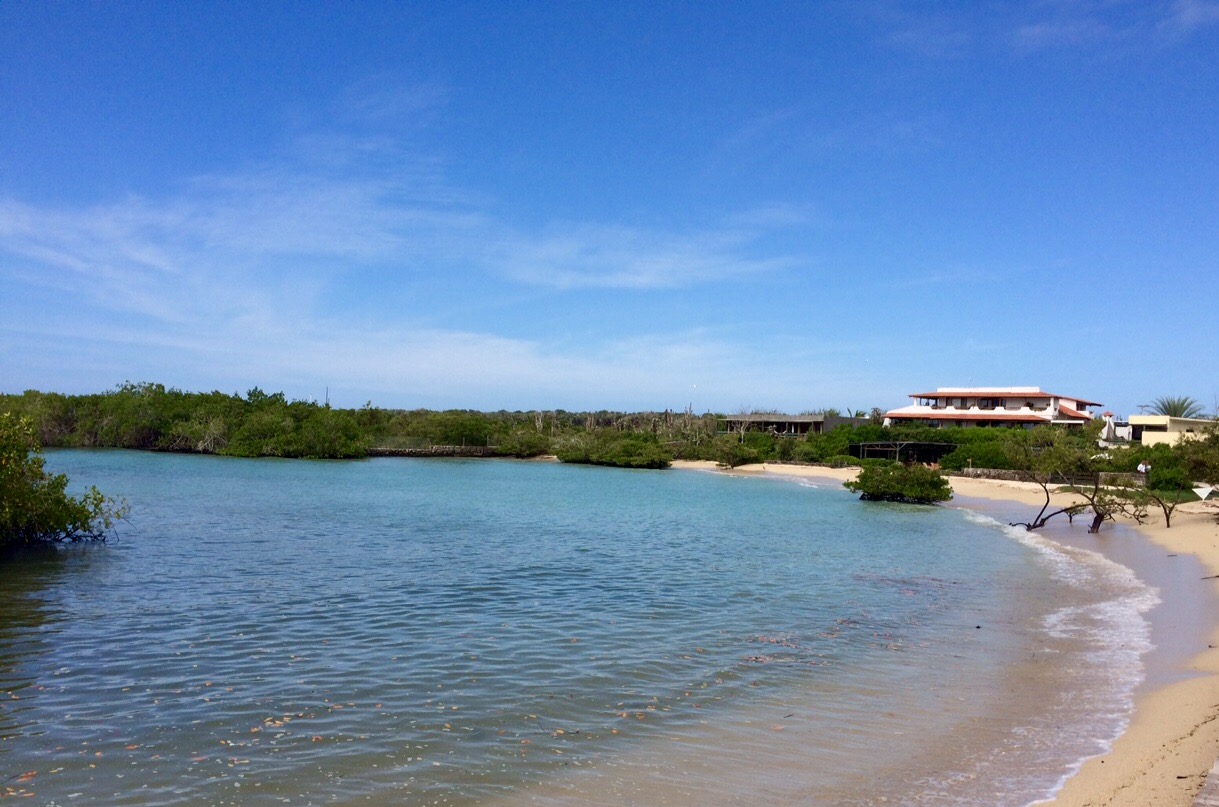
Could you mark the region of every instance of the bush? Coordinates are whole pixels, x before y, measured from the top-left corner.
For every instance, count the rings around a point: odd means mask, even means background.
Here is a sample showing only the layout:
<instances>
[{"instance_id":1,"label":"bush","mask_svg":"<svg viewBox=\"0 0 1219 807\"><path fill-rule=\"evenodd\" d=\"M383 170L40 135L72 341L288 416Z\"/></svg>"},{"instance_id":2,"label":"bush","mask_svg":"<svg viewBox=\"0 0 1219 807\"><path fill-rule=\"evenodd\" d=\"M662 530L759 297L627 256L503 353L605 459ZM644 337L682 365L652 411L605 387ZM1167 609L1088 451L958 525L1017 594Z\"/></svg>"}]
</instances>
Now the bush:
<instances>
[{"instance_id":1,"label":"bush","mask_svg":"<svg viewBox=\"0 0 1219 807\"><path fill-rule=\"evenodd\" d=\"M951 499L952 495L947 480L936 471L920 465L905 466L891 463L883 465L867 465L860 472L857 478L843 484L847 489L861 493L860 499L868 501L885 501L930 504Z\"/></svg>"},{"instance_id":2,"label":"bush","mask_svg":"<svg viewBox=\"0 0 1219 807\"><path fill-rule=\"evenodd\" d=\"M940 467L949 471L958 471L969 467L990 469L1013 470L1014 464L1005 444L997 441L961 445L940 460Z\"/></svg>"},{"instance_id":3,"label":"bush","mask_svg":"<svg viewBox=\"0 0 1219 807\"><path fill-rule=\"evenodd\" d=\"M774 455L775 459L784 462L789 462L795 457L795 440L788 438L784 438L777 441Z\"/></svg>"},{"instance_id":4,"label":"bush","mask_svg":"<svg viewBox=\"0 0 1219 807\"><path fill-rule=\"evenodd\" d=\"M1205 481L1210 484L1219 485L1219 423L1206 429L1194 439L1182 441L1178 446L1181 462L1189 479Z\"/></svg>"},{"instance_id":5,"label":"bush","mask_svg":"<svg viewBox=\"0 0 1219 807\"><path fill-rule=\"evenodd\" d=\"M531 426L525 426L514 430L501 438L495 452L500 455L521 458L535 457L548 453L551 449L550 439Z\"/></svg>"},{"instance_id":6,"label":"bush","mask_svg":"<svg viewBox=\"0 0 1219 807\"><path fill-rule=\"evenodd\" d=\"M1148 475L1147 488L1151 490L1173 492L1189 489L1192 487L1185 469L1178 467L1166 467L1154 465Z\"/></svg>"},{"instance_id":7,"label":"bush","mask_svg":"<svg viewBox=\"0 0 1219 807\"><path fill-rule=\"evenodd\" d=\"M774 458L776 454L776 440L784 440L788 438L777 438L766 432L747 431L743 436L742 442L745 448L751 451L757 457L756 461L763 461Z\"/></svg>"},{"instance_id":8,"label":"bush","mask_svg":"<svg viewBox=\"0 0 1219 807\"><path fill-rule=\"evenodd\" d=\"M672 462L672 455L658 440L655 435L648 433L636 433L606 430L589 434L578 435L564 442L556 451L556 455L561 462L600 465L616 467L661 469L669 467Z\"/></svg>"},{"instance_id":9,"label":"bush","mask_svg":"<svg viewBox=\"0 0 1219 807\"><path fill-rule=\"evenodd\" d=\"M126 505L109 500L92 486L78 499L66 494L67 476L46 473L32 421L3 412L0 416L0 548L7 550L29 545L87 541L104 541L116 520L126 515Z\"/></svg>"},{"instance_id":10,"label":"bush","mask_svg":"<svg viewBox=\"0 0 1219 807\"><path fill-rule=\"evenodd\" d=\"M721 466L729 468L734 468L747 464L759 462L761 458L758 451L744 444L735 435L726 435L716 439L710 457Z\"/></svg>"}]
</instances>

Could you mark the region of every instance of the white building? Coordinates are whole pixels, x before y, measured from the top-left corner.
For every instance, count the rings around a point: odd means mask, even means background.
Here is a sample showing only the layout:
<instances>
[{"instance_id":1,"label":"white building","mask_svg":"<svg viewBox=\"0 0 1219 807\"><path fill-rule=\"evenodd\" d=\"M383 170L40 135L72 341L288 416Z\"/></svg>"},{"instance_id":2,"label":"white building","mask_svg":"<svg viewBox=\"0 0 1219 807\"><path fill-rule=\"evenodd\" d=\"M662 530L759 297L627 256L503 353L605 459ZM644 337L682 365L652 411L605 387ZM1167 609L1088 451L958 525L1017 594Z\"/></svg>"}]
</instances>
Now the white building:
<instances>
[{"instance_id":1,"label":"white building","mask_svg":"<svg viewBox=\"0 0 1219 807\"><path fill-rule=\"evenodd\" d=\"M890 411L885 416L886 427L898 423L915 423L939 428L977 426L1032 428L1037 425L1050 424L1066 426L1083 426L1095 416L1088 410L1101 404L1072 396L1062 396L1042 391L1039 387L940 387L936 391L910 394L915 404Z\"/></svg>"}]
</instances>

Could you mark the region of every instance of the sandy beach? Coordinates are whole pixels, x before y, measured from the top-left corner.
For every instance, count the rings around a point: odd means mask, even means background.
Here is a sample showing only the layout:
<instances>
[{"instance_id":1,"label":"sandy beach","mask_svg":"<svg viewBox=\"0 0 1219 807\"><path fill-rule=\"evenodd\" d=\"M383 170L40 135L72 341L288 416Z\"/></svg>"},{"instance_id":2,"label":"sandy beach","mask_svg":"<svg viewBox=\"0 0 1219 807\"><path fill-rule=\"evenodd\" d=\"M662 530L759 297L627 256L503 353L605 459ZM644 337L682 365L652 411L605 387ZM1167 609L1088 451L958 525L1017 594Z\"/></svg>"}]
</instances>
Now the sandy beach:
<instances>
[{"instance_id":1,"label":"sandy beach","mask_svg":"<svg viewBox=\"0 0 1219 807\"><path fill-rule=\"evenodd\" d=\"M1219 756L1219 624L1212 606L1201 613L1172 614L1170 619L1161 618L1161 631L1178 632L1198 647L1175 648L1180 657L1170 662L1175 668L1163 683L1154 677L1136 693L1134 714L1128 728L1108 753L1086 761L1050 804L1062 807L1136 806L1190 807ZM1219 575L1219 502L1182 504L1173 515L1173 527L1166 529L1159 514L1146 525L1123 522L1128 531L1168 557L1190 555L1197 557L1205 576ZM1030 518L1045 499L1040 488L1033 483L955 478L950 479L955 497L998 501L1029 506ZM853 478L857 470L767 463L739 467L731 473L752 474L764 473L842 481ZM712 471L718 469L712 462L676 462L673 467ZM1219 580L1190 580L1180 584L1219 588ZM1198 594L1213 603L1216 594L1205 592ZM1069 498L1057 495L1054 503L1069 503ZM1189 624L1188 630L1178 628L1178 624ZM1150 655L1167 652L1157 648ZM1101 531L1114 529L1107 524Z\"/></svg>"}]
</instances>

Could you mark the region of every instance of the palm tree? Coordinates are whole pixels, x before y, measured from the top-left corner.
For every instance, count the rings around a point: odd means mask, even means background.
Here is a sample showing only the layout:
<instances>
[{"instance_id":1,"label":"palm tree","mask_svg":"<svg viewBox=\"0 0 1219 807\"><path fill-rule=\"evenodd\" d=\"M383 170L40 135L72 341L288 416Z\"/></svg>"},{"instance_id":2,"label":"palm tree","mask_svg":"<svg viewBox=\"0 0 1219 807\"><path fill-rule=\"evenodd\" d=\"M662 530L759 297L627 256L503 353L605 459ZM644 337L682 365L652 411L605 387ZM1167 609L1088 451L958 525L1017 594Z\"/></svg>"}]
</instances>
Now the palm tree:
<instances>
[{"instance_id":1,"label":"palm tree","mask_svg":"<svg viewBox=\"0 0 1219 807\"><path fill-rule=\"evenodd\" d=\"M1183 418L1200 418L1205 414L1201 405L1194 398L1187 396L1163 396L1154 400L1151 406L1152 414Z\"/></svg>"}]
</instances>

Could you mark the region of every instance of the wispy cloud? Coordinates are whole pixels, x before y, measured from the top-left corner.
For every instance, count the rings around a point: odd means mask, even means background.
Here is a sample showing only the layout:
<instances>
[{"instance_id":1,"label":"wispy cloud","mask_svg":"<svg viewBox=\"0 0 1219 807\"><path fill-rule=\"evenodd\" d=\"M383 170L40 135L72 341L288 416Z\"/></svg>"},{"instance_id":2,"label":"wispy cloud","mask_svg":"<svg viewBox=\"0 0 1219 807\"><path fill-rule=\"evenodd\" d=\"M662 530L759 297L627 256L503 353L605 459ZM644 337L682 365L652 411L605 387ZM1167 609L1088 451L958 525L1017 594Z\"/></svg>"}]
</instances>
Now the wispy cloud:
<instances>
[{"instance_id":1,"label":"wispy cloud","mask_svg":"<svg viewBox=\"0 0 1219 807\"><path fill-rule=\"evenodd\" d=\"M778 270L796 264L793 257L756 258L750 255L754 235L740 230L712 230L691 234L666 234L625 227L574 224L553 226L540 234L528 236L516 235L501 243L497 262L501 271L519 281L562 289L595 288L651 289L677 288Z\"/></svg>"},{"instance_id":2,"label":"wispy cloud","mask_svg":"<svg viewBox=\"0 0 1219 807\"><path fill-rule=\"evenodd\" d=\"M917 272L911 272L891 283L892 288L906 290L942 286L958 288L959 287L998 282L1005 276L999 271L972 266L963 266L957 265Z\"/></svg>"},{"instance_id":3,"label":"wispy cloud","mask_svg":"<svg viewBox=\"0 0 1219 807\"><path fill-rule=\"evenodd\" d=\"M628 349L611 334L566 347L491 332L474 315L450 317L449 329L424 328L432 302L404 298L403 308L385 316L381 302L415 281L475 311L489 300L486 285L559 295L580 289L673 290L783 271L800 260L765 248L765 237L798 219L791 209L753 210L681 232L612 222L556 221L530 230L496 214L495 203L449 183L427 157L393 160L394 170L385 170L386 153L410 157L400 140L368 146L365 139L323 134L325 160L310 159L311 145L276 163L189 180L168 196L111 199L88 205L43 206L0 197L0 315L7 377L48 372L35 357L51 355L103 388L125 378L144 379L143 367L170 384L177 372L227 388L244 383L299 389L326 384L368 391L413 390L431 405L537 405L631 398L644 406L648 395L687 397L684 387L732 376L725 361L738 352L704 334L664 336L642 349Z\"/></svg>"},{"instance_id":4,"label":"wispy cloud","mask_svg":"<svg viewBox=\"0 0 1219 807\"><path fill-rule=\"evenodd\" d=\"M1021 52L1088 46L1124 45L1155 40L1167 36L1179 38L1219 23L1219 3L1214 0L1043 0L1025 4L977 4L973 10L965 9L952 14L920 8L914 11L909 5L893 0L875 0L858 6L878 27L880 41L897 50L928 59L956 58L984 48L1005 47Z\"/></svg>"},{"instance_id":5,"label":"wispy cloud","mask_svg":"<svg viewBox=\"0 0 1219 807\"><path fill-rule=\"evenodd\" d=\"M1084 43L1115 39L1119 33L1112 26L1101 20L1086 17L1080 18L1065 17L1026 23L1017 26L1012 34L1013 42L1018 49L1031 50L1076 45Z\"/></svg>"},{"instance_id":6,"label":"wispy cloud","mask_svg":"<svg viewBox=\"0 0 1219 807\"><path fill-rule=\"evenodd\" d=\"M949 58L963 55L976 43L977 35L958 20L940 16L919 18L902 17L885 37L891 46L920 56L934 58Z\"/></svg>"},{"instance_id":7,"label":"wispy cloud","mask_svg":"<svg viewBox=\"0 0 1219 807\"><path fill-rule=\"evenodd\" d=\"M1162 28L1177 34L1188 34L1200 29L1219 24L1219 3L1212 0L1176 0L1161 24Z\"/></svg>"},{"instance_id":8,"label":"wispy cloud","mask_svg":"<svg viewBox=\"0 0 1219 807\"><path fill-rule=\"evenodd\" d=\"M415 183L416 172L362 176L357 172L332 172L311 166L279 165L241 173L195 178L169 199L127 198L86 207L38 207L13 199L0 199L1 270L11 276L55 286L69 275L71 288L114 306L174 320L182 306L173 291L208 278L251 287L266 286L266 278L325 278L340 284L347 273L367 267L389 266L406 275L458 271L473 278L493 278L553 289L596 288L675 288L766 272L792 264L791 256L766 255L759 236L768 228L757 222L715 223L693 232L669 232L610 223L554 222L531 232L498 218L468 195L444 187L437 193L433 179ZM134 289L165 288L165 312L138 300Z\"/></svg>"},{"instance_id":9,"label":"wispy cloud","mask_svg":"<svg viewBox=\"0 0 1219 807\"><path fill-rule=\"evenodd\" d=\"M1156 41L1166 45L1219 22L1219 3L1212 0L1157 0L1150 2L1129 2L1125 0L1043 0L1015 27L1012 38L1017 48L1027 50L1085 45L1123 45Z\"/></svg>"},{"instance_id":10,"label":"wispy cloud","mask_svg":"<svg viewBox=\"0 0 1219 807\"><path fill-rule=\"evenodd\" d=\"M877 379L863 379L847 351L810 356L806 347L783 353L750 347L715 328L611 336L595 344L572 347L537 339L513 338L477 330L442 330L398 325L370 328L334 320L293 321L288 317L220 321L201 327L146 329L134 323L54 318L22 328L0 324L0 355L7 365L5 384L65 390L107 388L123 380L150 380L197 389L243 390L255 385L284 390L292 397L320 397L327 386L335 403L355 407L370 398L382 406L511 408L613 406L630 409L668 408L725 409L740 403L741 390L748 390L753 402L798 411L838 395L868 395Z\"/></svg>"}]
</instances>

